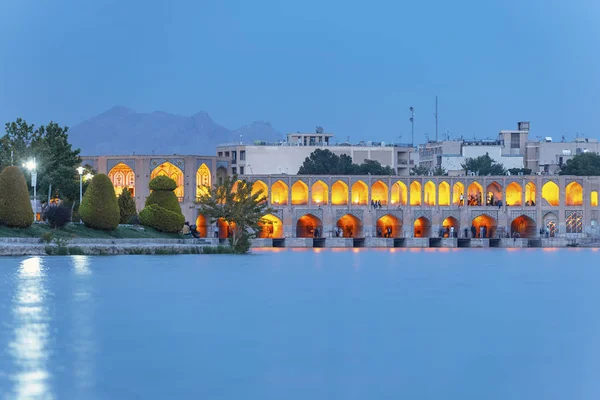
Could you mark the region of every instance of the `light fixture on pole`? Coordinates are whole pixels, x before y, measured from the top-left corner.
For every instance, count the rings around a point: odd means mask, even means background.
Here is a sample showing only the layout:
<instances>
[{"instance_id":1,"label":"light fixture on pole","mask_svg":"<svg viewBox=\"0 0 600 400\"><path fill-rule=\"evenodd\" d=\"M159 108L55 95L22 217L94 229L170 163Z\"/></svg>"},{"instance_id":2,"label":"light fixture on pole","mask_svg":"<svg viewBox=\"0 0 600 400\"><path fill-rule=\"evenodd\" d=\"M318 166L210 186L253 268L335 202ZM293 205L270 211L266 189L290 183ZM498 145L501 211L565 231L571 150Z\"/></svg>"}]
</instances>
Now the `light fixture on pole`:
<instances>
[{"instance_id":1,"label":"light fixture on pole","mask_svg":"<svg viewBox=\"0 0 600 400\"><path fill-rule=\"evenodd\" d=\"M79 205L81 205L82 199L82 188L83 176L84 168L81 166L80 165L77 169L78 174L79 172L80 180L80 188Z\"/></svg>"},{"instance_id":2,"label":"light fixture on pole","mask_svg":"<svg viewBox=\"0 0 600 400\"><path fill-rule=\"evenodd\" d=\"M411 145L414 146L414 116L415 118L414 108L411 106L409 109L410 113L411 111L411 116L409 120L410 120L411 124Z\"/></svg>"},{"instance_id":3,"label":"light fixture on pole","mask_svg":"<svg viewBox=\"0 0 600 400\"><path fill-rule=\"evenodd\" d=\"M33 197L34 219L35 220L38 208L37 203L37 169L36 171L37 166L35 156L32 161L31 159L25 163L23 163L23 167L29 170L31 174L31 185L34 190Z\"/></svg>"}]
</instances>

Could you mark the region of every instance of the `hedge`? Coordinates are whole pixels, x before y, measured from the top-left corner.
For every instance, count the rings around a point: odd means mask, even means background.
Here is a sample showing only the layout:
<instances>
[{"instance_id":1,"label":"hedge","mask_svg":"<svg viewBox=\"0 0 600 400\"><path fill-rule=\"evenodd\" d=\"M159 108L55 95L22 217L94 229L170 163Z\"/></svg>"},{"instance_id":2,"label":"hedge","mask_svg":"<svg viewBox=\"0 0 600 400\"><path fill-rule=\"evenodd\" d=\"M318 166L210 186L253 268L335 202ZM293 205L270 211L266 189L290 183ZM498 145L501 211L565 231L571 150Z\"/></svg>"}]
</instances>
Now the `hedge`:
<instances>
[{"instance_id":1,"label":"hedge","mask_svg":"<svg viewBox=\"0 0 600 400\"><path fill-rule=\"evenodd\" d=\"M158 190L152 192L147 198L145 204L146 207L155 204L160 206L172 212L181 214L181 208L178 200L176 196L173 191L168 191Z\"/></svg>"},{"instance_id":2,"label":"hedge","mask_svg":"<svg viewBox=\"0 0 600 400\"><path fill-rule=\"evenodd\" d=\"M173 212L157 205L158 204L153 204L144 208L139 215L142 225L151 227L162 232L170 232L174 233L178 232L182 229L184 222L184 216L180 213Z\"/></svg>"},{"instance_id":3,"label":"hedge","mask_svg":"<svg viewBox=\"0 0 600 400\"><path fill-rule=\"evenodd\" d=\"M94 229L103 230L113 230L117 228L120 218L120 210L112 183L109 177L104 174L97 174L92 179L84 195L79 210L80 216L85 225Z\"/></svg>"},{"instance_id":4,"label":"hedge","mask_svg":"<svg viewBox=\"0 0 600 400\"><path fill-rule=\"evenodd\" d=\"M172 179L165 176L159 176L152 179L149 184L149 189L153 191L155 190L170 191L174 191L177 187L176 182Z\"/></svg>"},{"instance_id":5,"label":"hedge","mask_svg":"<svg viewBox=\"0 0 600 400\"><path fill-rule=\"evenodd\" d=\"M21 169L15 166L9 166L4 169L0 175L0 223L10 227L22 227L20 228L30 227L33 223L34 215L29 196L29 193L25 177Z\"/></svg>"}]
</instances>

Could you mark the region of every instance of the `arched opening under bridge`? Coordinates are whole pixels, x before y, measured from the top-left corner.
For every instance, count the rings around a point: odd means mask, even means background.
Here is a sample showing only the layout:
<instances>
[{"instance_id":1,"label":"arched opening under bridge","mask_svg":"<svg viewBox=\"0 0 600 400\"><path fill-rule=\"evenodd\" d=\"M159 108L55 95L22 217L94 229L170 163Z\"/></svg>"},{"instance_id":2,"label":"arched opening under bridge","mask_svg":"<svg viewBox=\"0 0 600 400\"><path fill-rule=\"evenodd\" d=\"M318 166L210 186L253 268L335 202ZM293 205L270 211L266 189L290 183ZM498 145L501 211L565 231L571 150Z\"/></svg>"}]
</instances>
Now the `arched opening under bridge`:
<instances>
[{"instance_id":1,"label":"arched opening under bridge","mask_svg":"<svg viewBox=\"0 0 600 400\"><path fill-rule=\"evenodd\" d=\"M492 217L484 214L477 217L472 220L471 233L475 238L494 238L496 234L497 225L497 221Z\"/></svg>"},{"instance_id":2,"label":"arched opening under bridge","mask_svg":"<svg viewBox=\"0 0 600 400\"><path fill-rule=\"evenodd\" d=\"M341 236L345 237L356 238L363 238L363 225L361 220L355 216L350 214L345 214L337 221L336 226L341 232Z\"/></svg>"},{"instance_id":3,"label":"arched opening under bridge","mask_svg":"<svg viewBox=\"0 0 600 400\"><path fill-rule=\"evenodd\" d=\"M415 220L414 224L414 237L417 238L423 238L430 237L431 235L431 222L428 218L424 217L420 217Z\"/></svg>"},{"instance_id":4,"label":"arched opening under bridge","mask_svg":"<svg viewBox=\"0 0 600 400\"><path fill-rule=\"evenodd\" d=\"M513 220L511 224L511 237L529 238L533 238L538 235L538 231L536 222L531 218L525 215L521 215Z\"/></svg>"},{"instance_id":5,"label":"arched opening under bridge","mask_svg":"<svg viewBox=\"0 0 600 400\"><path fill-rule=\"evenodd\" d=\"M260 230L258 233L259 238L283 238L283 225L281 219L271 214L266 214L259 223Z\"/></svg>"},{"instance_id":6,"label":"arched opening under bridge","mask_svg":"<svg viewBox=\"0 0 600 400\"><path fill-rule=\"evenodd\" d=\"M298 219L296 226L296 237L301 238L307 238L322 237L322 221L317 217L311 214L307 214Z\"/></svg>"},{"instance_id":7,"label":"arched opening under bridge","mask_svg":"<svg viewBox=\"0 0 600 400\"><path fill-rule=\"evenodd\" d=\"M454 238L452 237L458 238L460 233L460 225L457 219L453 217L447 217L442 223L442 233L441 237L446 238Z\"/></svg>"},{"instance_id":8,"label":"arched opening under bridge","mask_svg":"<svg viewBox=\"0 0 600 400\"><path fill-rule=\"evenodd\" d=\"M378 237L397 238L402 237L402 221L396 217L390 214L386 214L378 219L376 225L377 233L376 231Z\"/></svg>"}]
</instances>

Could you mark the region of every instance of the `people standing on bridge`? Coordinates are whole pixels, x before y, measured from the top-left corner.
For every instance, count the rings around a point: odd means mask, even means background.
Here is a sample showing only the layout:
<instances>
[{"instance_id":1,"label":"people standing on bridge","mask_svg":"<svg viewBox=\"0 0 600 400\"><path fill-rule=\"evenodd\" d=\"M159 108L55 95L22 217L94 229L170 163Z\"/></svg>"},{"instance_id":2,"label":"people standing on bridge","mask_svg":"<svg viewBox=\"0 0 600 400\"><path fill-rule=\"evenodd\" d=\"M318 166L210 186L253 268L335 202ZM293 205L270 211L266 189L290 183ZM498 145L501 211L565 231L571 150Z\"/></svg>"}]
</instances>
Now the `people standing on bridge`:
<instances>
[{"instance_id":1,"label":"people standing on bridge","mask_svg":"<svg viewBox=\"0 0 600 400\"><path fill-rule=\"evenodd\" d=\"M463 206L464 204L464 196L462 192L460 195L459 202L459 206Z\"/></svg>"}]
</instances>

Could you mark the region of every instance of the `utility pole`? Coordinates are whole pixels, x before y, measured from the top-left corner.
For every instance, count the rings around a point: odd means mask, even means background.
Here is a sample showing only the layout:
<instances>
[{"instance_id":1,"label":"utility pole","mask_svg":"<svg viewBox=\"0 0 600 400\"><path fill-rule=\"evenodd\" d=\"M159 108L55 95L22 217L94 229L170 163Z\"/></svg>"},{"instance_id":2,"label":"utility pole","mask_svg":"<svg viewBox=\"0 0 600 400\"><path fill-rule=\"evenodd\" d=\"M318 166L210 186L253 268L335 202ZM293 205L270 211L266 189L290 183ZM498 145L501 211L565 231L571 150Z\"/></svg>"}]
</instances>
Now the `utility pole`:
<instances>
[{"instance_id":1,"label":"utility pole","mask_svg":"<svg viewBox=\"0 0 600 400\"><path fill-rule=\"evenodd\" d=\"M436 94L435 109L435 123L436 139L436 143L438 140L438 97Z\"/></svg>"},{"instance_id":2,"label":"utility pole","mask_svg":"<svg viewBox=\"0 0 600 400\"><path fill-rule=\"evenodd\" d=\"M411 111L411 116L409 120L410 120L411 124L411 146L415 147L414 146L414 119L415 115L414 111L414 107L411 106L409 109L410 113Z\"/></svg>"}]
</instances>

